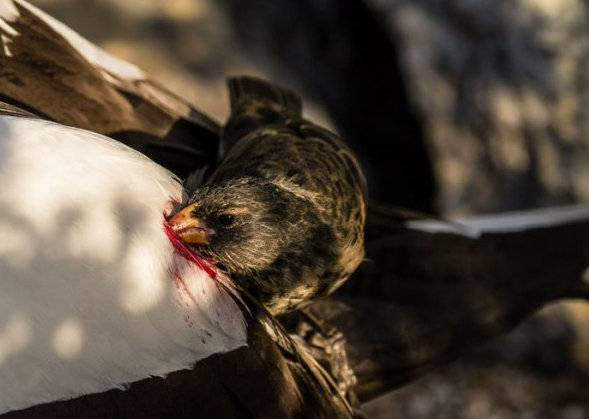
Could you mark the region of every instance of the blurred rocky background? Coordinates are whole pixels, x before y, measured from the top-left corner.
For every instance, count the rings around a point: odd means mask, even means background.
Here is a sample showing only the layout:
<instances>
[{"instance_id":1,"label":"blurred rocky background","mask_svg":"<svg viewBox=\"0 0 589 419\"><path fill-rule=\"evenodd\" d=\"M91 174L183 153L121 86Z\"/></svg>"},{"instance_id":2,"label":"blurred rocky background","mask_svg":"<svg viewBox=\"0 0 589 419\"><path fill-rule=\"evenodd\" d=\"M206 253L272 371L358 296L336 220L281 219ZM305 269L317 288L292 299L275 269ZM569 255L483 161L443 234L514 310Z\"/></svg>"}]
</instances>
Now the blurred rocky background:
<instances>
[{"instance_id":1,"label":"blurred rocky background","mask_svg":"<svg viewBox=\"0 0 589 419\"><path fill-rule=\"evenodd\" d=\"M224 80L227 75L247 73L272 79L292 87L304 95L307 115L339 131L359 155L368 173L372 200L448 215L512 210L589 201L589 2L580 0L301 0L293 1L227 0L35 0L31 1L115 55L139 65L162 84L221 122L229 112ZM589 309L586 304L569 302L550 306L509 335L442 369L365 406L368 418L552 418L575 419L589 418Z\"/></svg>"}]
</instances>

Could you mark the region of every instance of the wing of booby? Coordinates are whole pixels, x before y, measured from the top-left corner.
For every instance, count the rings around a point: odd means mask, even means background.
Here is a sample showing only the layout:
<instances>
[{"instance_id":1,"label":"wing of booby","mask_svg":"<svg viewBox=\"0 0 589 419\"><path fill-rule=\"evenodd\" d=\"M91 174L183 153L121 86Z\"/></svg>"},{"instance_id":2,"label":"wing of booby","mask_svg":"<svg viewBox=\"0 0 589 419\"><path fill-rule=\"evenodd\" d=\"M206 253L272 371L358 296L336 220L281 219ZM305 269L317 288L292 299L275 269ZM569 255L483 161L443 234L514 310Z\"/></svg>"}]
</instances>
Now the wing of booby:
<instances>
[{"instance_id":1,"label":"wing of booby","mask_svg":"<svg viewBox=\"0 0 589 419\"><path fill-rule=\"evenodd\" d=\"M357 376L359 384L356 389L361 400L367 401L417 378L480 344L510 331L544 305L565 298L589 298L589 205L572 205L513 212L479 215L449 219L427 219L424 214L406 214L394 208L378 208L374 218L368 217L368 234L373 238L367 245L367 261L339 292L337 304L321 306L321 301L312 307L346 335L350 364ZM401 218L410 219L404 226Z\"/></svg>"},{"instance_id":2,"label":"wing of booby","mask_svg":"<svg viewBox=\"0 0 589 419\"><path fill-rule=\"evenodd\" d=\"M230 351L246 344L246 326L241 307L231 294L229 281L220 274L213 277L176 248L165 232L165 217L182 198L182 186L171 173L121 143L94 133L28 117L0 115L0 308L0 413L53 401L124 387L131 382L193 367L196 362L212 354Z\"/></svg>"},{"instance_id":3,"label":"wing of booby","mask_svg":"<svg viewBox=\"0 0 589 419\"><path fill-rule=\"evenodd\" d=\"M24 0L0 0L0 100L19 107L43 118L110 136L140 151L183 178L197 168L211 163L216 159L219 127L217 123L196 109L189 103L165 89L134 65L111 55L85 39L65 25Z\"/></svg>"}]
</instances>

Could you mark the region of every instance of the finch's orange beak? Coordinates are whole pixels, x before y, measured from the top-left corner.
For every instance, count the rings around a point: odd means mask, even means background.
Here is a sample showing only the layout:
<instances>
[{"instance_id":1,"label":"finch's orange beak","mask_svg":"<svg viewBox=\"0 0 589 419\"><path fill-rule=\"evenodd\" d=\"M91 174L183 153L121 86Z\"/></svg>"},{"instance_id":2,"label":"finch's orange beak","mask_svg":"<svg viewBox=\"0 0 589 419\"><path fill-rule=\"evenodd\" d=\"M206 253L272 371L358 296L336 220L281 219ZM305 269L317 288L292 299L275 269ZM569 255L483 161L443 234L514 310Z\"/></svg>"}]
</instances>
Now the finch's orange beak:
<instances>
[{"instance_id":1,"label":"finch's orange beak","mask_svg":"<svg viewBox=\"0 0 589 419\"><path fill-rule=\"evenodd\" d=\"M180 238L188 244L209 244L208 236L211 232L211 230L207 228L201 220L191 215L196 207L196 204L191 204L184 208L170 219L168 223Z\"/></svg>"}]
</instances>

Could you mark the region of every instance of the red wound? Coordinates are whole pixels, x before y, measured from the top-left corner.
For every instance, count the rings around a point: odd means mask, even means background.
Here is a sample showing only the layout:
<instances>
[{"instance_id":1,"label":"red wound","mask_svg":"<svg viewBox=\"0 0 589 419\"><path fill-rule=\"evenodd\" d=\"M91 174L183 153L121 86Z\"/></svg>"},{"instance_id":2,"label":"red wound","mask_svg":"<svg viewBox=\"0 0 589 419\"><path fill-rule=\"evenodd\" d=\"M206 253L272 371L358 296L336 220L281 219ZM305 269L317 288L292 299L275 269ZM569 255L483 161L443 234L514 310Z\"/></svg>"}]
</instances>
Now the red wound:
<instances>
[{"instance_id":1,"label":"red wound","mask_svg":"<svg viewBox=\"0 0 589 419\"><path fill-rule=\"evenodd\" d=\"M187 243L183 241L170 225L164 220L163 227L165 233L176 252L190 262L194 263L207 273L212 279L217 279L217 273L212 262L204 258L193 250Z\"/></svg>"}]
</instances>

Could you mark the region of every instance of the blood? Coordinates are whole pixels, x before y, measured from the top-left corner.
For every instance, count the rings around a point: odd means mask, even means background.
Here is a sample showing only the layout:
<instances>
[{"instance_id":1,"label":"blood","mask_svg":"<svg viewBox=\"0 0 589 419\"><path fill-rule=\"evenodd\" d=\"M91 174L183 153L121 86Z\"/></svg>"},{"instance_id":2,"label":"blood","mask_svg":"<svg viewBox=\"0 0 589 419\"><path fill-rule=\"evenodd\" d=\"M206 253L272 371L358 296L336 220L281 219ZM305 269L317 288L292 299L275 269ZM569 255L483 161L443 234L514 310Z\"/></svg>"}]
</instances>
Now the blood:
<instances>
[{"instance_id":1,"label":"blood","mask_svg":"<svg viewBox=\"0 0 589 419\"><path fill-rule=\"evenodd\" d=\"M211 261L195 252L187 243L183 241L180 237L168 223L164 216L163 229L170 242L174 248L175 252L190 262L194 263L200 268L206 272L209 276L215 280L215 284L218 288L222 286L232 294L241 304L250 315L252 315L250 309L241 296L230 283L228 284L226 279L218 276L215 265ZM186 286L180 277L181 284L185 287ZM218 309L217 308L216 316L220 316ZM194 297L189 293L188 293L193 300L194 302ZM185 288L187 292L189 290Z\"/></svg>"},{"instance_id":2,"label":"blood","mask_svg":"<svg viewBox=\"0 0 589 419\"><path fill-rule=\"evenodd\" d=\"M191 303L185 299L187 295L195 306L198 303L190 291L181 277L176 273L174 280L174 284L177 290L179 297L175 298L178 304L184 307L190 307Z\"/></svg>"},{"instance_id":3,"label":"blood","mask_svg":"<svg viewBox=\"0 0 589 419\"><path fill-rule=\"evenodd\" d=\"M217 279L217 272L212 262L195 252L187 243L183 241L170 225L164 220L163 227L165 233L176 252L190 262L194 263L207 273L212 279Z\"/></svg>"}]
</instances>

